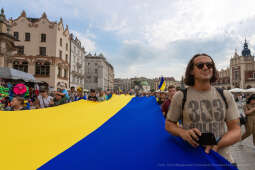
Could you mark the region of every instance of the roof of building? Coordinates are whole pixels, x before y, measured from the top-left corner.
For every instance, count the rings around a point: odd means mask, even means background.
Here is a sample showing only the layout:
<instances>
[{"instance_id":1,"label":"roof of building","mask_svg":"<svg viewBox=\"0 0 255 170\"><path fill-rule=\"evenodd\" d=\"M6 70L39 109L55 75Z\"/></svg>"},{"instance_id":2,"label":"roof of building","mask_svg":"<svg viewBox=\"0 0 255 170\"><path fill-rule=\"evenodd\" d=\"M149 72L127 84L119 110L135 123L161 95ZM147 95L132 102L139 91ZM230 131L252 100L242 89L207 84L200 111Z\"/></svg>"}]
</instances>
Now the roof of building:
<instances>
[{"instance_id":1,"label":"roof of building","mask_svg":"<svg viewBox=\"0 0 255 170\"><path fill-rule=\"evenodd\" d=\"M29 21L34 23L35 22L39 21L41 19L39 18L27 18Z\"/></svg>"}]
</instances>

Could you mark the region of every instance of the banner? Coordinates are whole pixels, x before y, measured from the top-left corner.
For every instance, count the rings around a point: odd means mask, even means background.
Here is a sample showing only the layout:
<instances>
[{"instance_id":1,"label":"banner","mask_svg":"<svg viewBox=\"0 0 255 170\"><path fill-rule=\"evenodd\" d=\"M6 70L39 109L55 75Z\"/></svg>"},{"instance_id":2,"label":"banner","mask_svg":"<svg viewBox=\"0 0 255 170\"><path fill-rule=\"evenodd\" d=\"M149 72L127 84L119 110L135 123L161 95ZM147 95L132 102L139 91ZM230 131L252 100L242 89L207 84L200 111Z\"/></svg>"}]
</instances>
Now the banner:
<instances>
[{"instance_id":1,"label":"banner","mask_svg":"<svg viewBox=\"0 0 255 170\"><path fill-rule=\"evenodd\" d=\"M180 138L171 135L164 129L164 119L159 106L154 97L136 97L109 120L95 131L79 142L39 168L41 170L67 170L71 169L78 170L158 170L166 169L198 170L206 170L210 169L217 170L232 170L237 169L230 164L230 163L217 153L212 151L207 155L202 147L194 148Z\"/></svg>"}]
</instances>

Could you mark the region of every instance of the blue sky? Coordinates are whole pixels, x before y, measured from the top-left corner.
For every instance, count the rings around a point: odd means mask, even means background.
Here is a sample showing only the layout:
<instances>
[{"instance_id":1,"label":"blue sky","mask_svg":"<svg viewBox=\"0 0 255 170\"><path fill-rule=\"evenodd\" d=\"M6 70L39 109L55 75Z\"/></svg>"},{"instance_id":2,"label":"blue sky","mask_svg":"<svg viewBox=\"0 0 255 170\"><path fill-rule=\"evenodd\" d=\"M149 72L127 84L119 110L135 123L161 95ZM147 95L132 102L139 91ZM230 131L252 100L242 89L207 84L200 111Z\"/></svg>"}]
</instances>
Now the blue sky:
<instances>
[{"instance_id":1,"label":"blue sky","mask_svg":"<svg viewBox=\"0 0 255 170\"><path fill-rule=\"evenodd\" d=\"M172 76L179 80L184 73L186 65L191 57L195 54L205 52L212 56L216 63L218 69L226 68L229 64L229 60L234 53L235 48L240 55L242 48L243 42L246 37L253 55L254 54L255 40L255 1L251 0L213 0L149 0L71 0L39 0L35 1L17 0L0 0L0 7L5 9L6 18L17 18L24 9L29 17L40 17L44 11L51 21L59 21L61 16L65 24L69 25L69 29L81 40L87 52L96 53L103 53L109 62L114 66L116 78L125 78L143 76L150 78L162 76Z\"/></svg>"}]
</instances>

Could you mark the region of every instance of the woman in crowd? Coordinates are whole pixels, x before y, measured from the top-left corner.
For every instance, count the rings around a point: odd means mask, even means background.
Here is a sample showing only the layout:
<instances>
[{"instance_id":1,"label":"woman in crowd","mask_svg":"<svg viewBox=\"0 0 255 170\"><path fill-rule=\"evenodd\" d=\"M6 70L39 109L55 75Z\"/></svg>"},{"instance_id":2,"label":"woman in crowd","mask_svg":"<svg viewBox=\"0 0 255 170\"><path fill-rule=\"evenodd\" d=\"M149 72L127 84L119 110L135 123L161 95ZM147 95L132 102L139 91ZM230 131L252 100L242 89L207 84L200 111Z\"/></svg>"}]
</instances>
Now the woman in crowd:
<instances>
[{"instance_id":1,"label":"woman in crowd","mask_svg":"<svg viewBox=\"0 0 255 170\"><path fill-rule=\"evenodd\" d=\"M25 105L24 100L24 98L22 97L17 96L13 98L10 104L11 106L10 110L5 109L7 110L5 111L15 111L22 110L26 110L24 106Z\"/></svg>"},{"instance_id":2,"label":"woman in crowd","mask_svg":"<svg viewBox=\"0 0 255 170\"><path fill-rule=\"evenodd\" d=\"M40 94L37 98L35 102L36 107L39 108L46 108L51 106L54 105L53 98L53 97L48 95L48 91L45 89L40 89Z\"/></svg>"},{"instance_id":3,"label":"woman in crowd","mask_svg":"<svg viewBox=\"0 0 255 170\"><path fill-rule=\"evenodd\" d=\"M97 101L96 91L93 89L92 90L91 88L90 93L88 97L88 100L93 101Z\"/></svg>"},{"instance_id":4,"label":"woman in crowd","mask_svg":"<svg viewBox=\"0 0 255 170\"><path fill-rule=\"evenodd\" d=\"M255 146L255 94L252 95L248 98L247 103L244 109L244 111L247 117L247 121L245 125L246 129L245 135L244 133L242 136L242 140L246 138L251 135L253 135L253 143Z\"/></svg>"},{"instance_id":5,"label":"woman in crowd","mask_svg":"<svg viewBox=\"0 0 255 170\"><path fill-rule=\"evenodd\" d=\"M103 90L101 90L97 99L99 101L104 101L106 98L105 94Z\"/></svg>"}]
</instances>

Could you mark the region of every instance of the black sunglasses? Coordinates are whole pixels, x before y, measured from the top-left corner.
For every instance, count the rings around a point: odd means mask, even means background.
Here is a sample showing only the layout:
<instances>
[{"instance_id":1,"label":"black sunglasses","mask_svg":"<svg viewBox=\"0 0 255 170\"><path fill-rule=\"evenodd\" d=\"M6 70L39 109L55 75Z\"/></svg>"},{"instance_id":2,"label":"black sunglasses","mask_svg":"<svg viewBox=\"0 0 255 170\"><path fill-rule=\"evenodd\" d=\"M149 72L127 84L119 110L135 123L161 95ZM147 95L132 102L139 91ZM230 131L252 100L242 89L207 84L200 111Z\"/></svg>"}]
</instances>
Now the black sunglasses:
<instances>
[{"instance_id":1,"label":"black sunglasses","mask_svg":"<svg viewBox=\"0 0 255 170\"><path fill-rule=\"evenodd\" d=\"M205 62L207 63L196 63L195 65L198 69L202 70L204 66L205 64L208 69L214 68L213 67L213 63L209 62Z\"/></svg>"}]
</instances>

